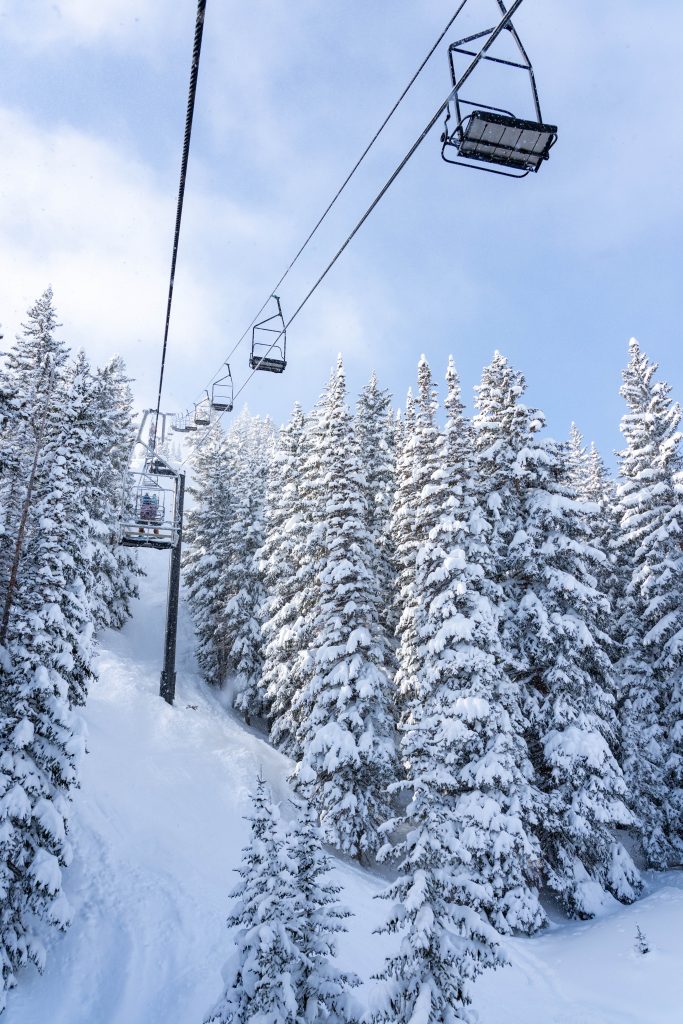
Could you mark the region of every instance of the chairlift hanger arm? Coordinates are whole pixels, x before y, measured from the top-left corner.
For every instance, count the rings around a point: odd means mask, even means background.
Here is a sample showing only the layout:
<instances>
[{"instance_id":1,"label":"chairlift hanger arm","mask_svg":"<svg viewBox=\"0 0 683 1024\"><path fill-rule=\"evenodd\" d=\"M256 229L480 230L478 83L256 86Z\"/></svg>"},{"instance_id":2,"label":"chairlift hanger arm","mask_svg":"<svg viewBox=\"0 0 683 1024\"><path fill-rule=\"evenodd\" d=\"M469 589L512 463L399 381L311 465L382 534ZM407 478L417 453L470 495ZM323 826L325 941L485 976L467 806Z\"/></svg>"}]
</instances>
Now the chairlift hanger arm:
<instances>
[{"instance_id":1,"label":"chairlift hanger arm","mask_svg":"<svg viewBox=\"0 0 683 1024\"><path fill-rule=\"evenodd\" d=\"M519 63L486 54L483 59L489 62L516 67L527 71L529 75L534 105L538 121L542 123L542 116L539 98L532 64L519 35L513 24L510 20L504 27L511 35L524 63ZM475 56L474 52L463 48L467 44L490 34L495 30L490 28L465 37L449 45L449 59L452 84L456 90L460 89L463 83L458 82L452 53L458 52L468 56ZM510 16L514 11L514 5L508 12L502 0L496 0L502 13ZM456 91L455 103L459 109L459 102Z\"/></svg>"},{"instance_id":2,"label":"chairlift hanger arm","mask_svg":"<svg viewBox=\"0 0 683 1024\"><path fill-rule=\"evenodd\" d=\"M534 100L538 121L543 122L540 105L533 67L521 40L511 21L508 27L518 48L526 62L530 76ZM506 9L503 0L497 0L499 8L504 12Z\"/></svg>"}]
</instances>

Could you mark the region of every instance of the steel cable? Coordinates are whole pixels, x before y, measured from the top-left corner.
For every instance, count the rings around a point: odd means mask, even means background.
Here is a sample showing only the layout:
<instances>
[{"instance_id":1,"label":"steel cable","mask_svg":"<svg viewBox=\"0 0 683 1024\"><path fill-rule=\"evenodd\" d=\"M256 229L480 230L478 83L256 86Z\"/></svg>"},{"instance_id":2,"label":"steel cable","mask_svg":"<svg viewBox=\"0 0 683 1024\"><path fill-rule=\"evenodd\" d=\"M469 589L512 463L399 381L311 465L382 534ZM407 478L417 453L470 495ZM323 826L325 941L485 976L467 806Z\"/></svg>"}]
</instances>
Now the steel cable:
<instances>
[{"instance_id":1,"label":"steel cable","mask_svg":"<svg viewBox=\"0 0 683 1024\"><path fill-rule=\"evenodd\" d=\"M176 265L182 216L194 110L205 16L206 0L198 0L189 87L179 185L167 304L162 351L158 392L151 448L155 449L165 368Z\"/></svg>"}]
</instances>

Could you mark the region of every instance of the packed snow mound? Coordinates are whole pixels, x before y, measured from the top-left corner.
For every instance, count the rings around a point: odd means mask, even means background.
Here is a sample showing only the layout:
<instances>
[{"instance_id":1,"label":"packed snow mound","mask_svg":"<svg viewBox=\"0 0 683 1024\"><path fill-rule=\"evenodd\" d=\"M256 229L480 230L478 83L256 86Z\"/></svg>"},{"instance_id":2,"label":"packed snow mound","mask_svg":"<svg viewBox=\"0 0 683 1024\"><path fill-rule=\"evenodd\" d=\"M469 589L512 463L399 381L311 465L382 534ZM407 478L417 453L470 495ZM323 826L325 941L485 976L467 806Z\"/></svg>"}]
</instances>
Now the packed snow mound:
<instances>
[{"instance_id":1,"label":"packed snow mound","mask_svg":"<svg viewBox=\"0 0 683 1024\"><path fill-rule=\"evenodd\" d=\"M133 619L120 634L105 634L98 665L99 680L93 685L85 715L89 737L80 790L75 795L71 827L74 859L65 876L73 923L65 935L51 941L44 975L25 970L7 1003L6 1024L200 1024L222 991L221 968L231 951L225 925L227 898L248 832L249 794L260 771L287 813L289 763L255 731L248 729L226 709L219 696L201 681L192 656L193 634L184 612L180 622L177 701L171 709L158 696L165 613L166 556L148 551L144 556L148 574ZM536 938L506 940L511 966L481 979L474 988L481 1024L676 1024L683 1004L683 973L680 969L680 937L683 933L683 873L647 876L648 895L626 909L614 901L600 919L566 923L557 912L553 927ZM365 978L364 1002L373 1002L371 975L380 969L392 939L372 934L388 908L373 898L384 886L383 879L345 861L337 861L337 880L343 887L342 897L355 915L340 943L340 964ZM649 941L650 953L636 953L636 925Z\"/></svg>"}]
</instances>

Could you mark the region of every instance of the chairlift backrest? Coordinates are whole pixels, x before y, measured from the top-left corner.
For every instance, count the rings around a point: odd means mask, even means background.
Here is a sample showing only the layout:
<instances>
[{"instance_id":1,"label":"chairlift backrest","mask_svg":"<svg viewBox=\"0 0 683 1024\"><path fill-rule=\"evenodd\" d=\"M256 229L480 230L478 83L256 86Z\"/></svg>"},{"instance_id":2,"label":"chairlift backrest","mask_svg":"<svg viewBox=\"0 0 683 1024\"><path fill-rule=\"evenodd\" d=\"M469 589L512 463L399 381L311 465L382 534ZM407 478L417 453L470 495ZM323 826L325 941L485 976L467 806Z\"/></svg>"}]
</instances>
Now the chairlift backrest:
<instances>
[{"instance_id":1,"label":"chairlift backrest","mask_svg":"<svg viewBox=\"0 0 683 1024\"><path fill-rule=\"evenodd\" d=\"M278 373L282 373L286 367L286 327L281 307L280 298L276 295L272 296L277 305L277 312L255 324L252 330L252 343L249 364L252 370L261 370Z\"/></svg>"}]
</instances>

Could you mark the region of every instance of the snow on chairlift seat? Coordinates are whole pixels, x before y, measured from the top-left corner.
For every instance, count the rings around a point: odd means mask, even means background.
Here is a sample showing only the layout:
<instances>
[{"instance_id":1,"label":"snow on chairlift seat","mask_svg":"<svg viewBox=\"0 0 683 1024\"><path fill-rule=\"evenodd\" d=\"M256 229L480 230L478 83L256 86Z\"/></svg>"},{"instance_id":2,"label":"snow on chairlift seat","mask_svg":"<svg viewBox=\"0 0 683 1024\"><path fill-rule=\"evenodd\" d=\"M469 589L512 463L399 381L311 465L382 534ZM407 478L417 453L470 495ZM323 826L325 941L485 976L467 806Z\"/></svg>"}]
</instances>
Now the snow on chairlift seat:
<instances>
[{"instance_id":1,"label":"snow on chairlift seat","mask_svg":"<svg viewBox=\"0 0 683 1024\"><path fill-rule=\"evenodd\" d=\"M544 160L548 160L549 152L557 137L557 127L490 111L475 110L466 119L458 131L457 151L464 158L492 163L525 171L537 172Z\"/></svg>"},{"instance_id":2,"label":"snow on chairlift seat","mask_svg":"<svg viewBox=\"0 0 683 1024\"><path fill-rule=\"evenodd\" d=\"M149 465L149 472L154 475L158 476L175 477L177 472L170 466L159 456L153 456Z\"/></svg>"}]
</instances>

